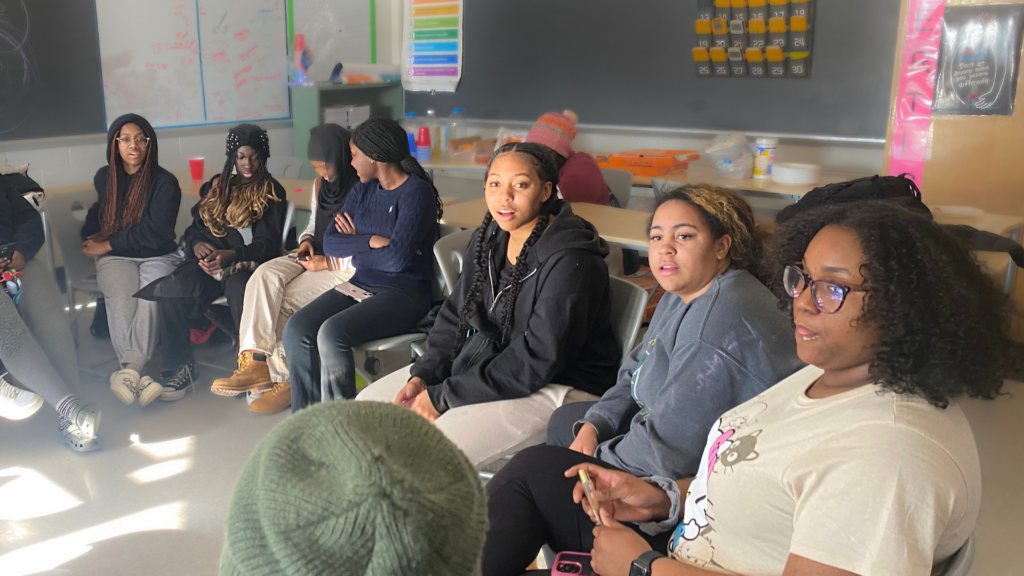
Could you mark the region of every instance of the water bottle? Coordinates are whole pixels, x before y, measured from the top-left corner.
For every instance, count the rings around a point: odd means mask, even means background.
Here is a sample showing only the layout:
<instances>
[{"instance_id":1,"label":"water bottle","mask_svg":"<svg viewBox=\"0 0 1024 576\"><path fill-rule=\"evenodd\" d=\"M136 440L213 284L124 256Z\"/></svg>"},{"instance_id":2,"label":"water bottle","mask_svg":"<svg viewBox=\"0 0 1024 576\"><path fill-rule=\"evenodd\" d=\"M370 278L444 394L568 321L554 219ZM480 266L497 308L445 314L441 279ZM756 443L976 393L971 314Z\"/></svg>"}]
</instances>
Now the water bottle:
<instances>
[{"instance_id":1,"label":"water bottle","mask_svg":"<svg viewBox=\"0 0 1024 576\"><path fill-rule=\"evenodd\" d=\"M406 112L401 122L403 129L408 133L416 135L419 123L414 112Z\"/></svg>"},{"instance_id":2,"label":"water bottle","mask_svg":"<svg viewBox=\"0 0 1024 576\"><path fill-rule=\"evenodd\" d=\"M448 132L448 139L453 140L461 137L461 131L465 126L464 108L454 108L451 115L447 118Z\"/></svg>"},{"instance_id":3,"label":"water bottle","mask_svg":"<svg viewBox=\"0 0 1024 576\"><path fill-rule=\"evenodd\" d=\"M431 155L431 159L440 159L441 155L441 128L435 110L431 109L426 111L426 118L423 124L429 128L430 135Z\"/></svg>"}]
</instances>

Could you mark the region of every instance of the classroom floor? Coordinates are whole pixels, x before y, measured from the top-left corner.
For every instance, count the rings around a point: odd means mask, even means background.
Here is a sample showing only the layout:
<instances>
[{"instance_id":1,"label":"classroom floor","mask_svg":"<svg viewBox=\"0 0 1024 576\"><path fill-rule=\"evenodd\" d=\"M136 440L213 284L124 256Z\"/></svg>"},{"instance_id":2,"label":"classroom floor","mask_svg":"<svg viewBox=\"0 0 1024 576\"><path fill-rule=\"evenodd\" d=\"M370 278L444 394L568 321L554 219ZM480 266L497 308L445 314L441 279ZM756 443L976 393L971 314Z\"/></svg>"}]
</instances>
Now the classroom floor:
<instances>
[{"instance_id":1,"label":"classroom floor","mask_svg":"<svg viewBox=\"0 0 1024 576\"><path fill-rule=\"evenodd\" d=\"M215 397L208 388L211 381L233 369L234 351L227 345L197 350L197 359L219 363L223 371L200 366L201 376L194 393L175 403L155 402L148 407L124 406L110 392L105 378L84 377L81 397L103 408L101 432L106 448L84 456L72 452L61 443L53 410L46 406L25 422L0 421L0 576L37 574L95 576L130 574L207 576L216 575L226 519L236 479L258 441L289 413L263 417L248 412L244 399ZM1021 478L1024 473L1024 384L1008 385L1009 395L991 403L966 399L964 406L974 428L983 467L984 489L983 506L976 533L978 544L972 576L1002 576L1020 573L1020 543L1024 541L1024 499ZM80 319L81 346L78 354L84 365L114 358L108 341L95 341L87 332L91 311ZM401 366L401 355L384 357L384 373Z\"/></svg>"}]
</instances>

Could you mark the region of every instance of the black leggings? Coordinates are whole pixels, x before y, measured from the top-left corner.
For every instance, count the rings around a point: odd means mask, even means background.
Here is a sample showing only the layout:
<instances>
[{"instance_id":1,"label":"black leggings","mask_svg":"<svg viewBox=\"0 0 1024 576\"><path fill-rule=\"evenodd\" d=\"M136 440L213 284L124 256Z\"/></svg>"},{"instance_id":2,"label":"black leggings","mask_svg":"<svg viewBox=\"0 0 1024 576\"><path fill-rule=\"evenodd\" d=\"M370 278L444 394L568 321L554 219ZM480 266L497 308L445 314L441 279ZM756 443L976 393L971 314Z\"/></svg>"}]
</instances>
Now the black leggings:
<instances>
[{"instance_id":1,"label":"black leggings","mask_svg":"<svg viewBox=\"0 0 1024 576\"><path fill-rule=\"evenodd\" d=\"M577 479L564 477L564 472L577 464L590 462L612 469L616 468L593 458L565 448L543 445L522 450L487 483L489 526L483 551L482 576L520 576L535 558L541 547L546 543L554 552L569 551L589 553L593 547L593 534L594 524L579 505L572 501L572 492ZM635 524L626 524L636 530L655 550L665 551L672 531L652 537L640 532Z\"/></svg>"}]
</instances>

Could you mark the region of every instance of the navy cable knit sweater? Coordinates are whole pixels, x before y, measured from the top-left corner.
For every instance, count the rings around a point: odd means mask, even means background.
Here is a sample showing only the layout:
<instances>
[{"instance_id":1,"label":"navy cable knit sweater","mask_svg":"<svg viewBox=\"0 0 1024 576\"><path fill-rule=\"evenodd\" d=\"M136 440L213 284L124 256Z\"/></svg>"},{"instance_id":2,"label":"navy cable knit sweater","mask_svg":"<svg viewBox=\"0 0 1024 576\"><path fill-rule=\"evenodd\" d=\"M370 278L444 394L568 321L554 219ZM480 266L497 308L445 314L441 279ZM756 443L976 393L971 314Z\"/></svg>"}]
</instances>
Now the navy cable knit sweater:
<instances>
[{"instance_id":1,"label":"navy cable knit sweater","mask_svg":"<svg viewBox=\"0 0 1024 576\"><path fill-rule=\"evenodd\" d=\"M350 214L358 234L348 235L339 233L333 223L326 228L323 242L325 255L335 257L352 257L356 271L350 282L370 292L383 288L404 289L430 294L434 279L433 256L432 248L439 235L434 191L431 184L411 174L404 183L393 190L383 190L378 180L355 184L340 211ZM369 248L369 240L374 234L391 239L388 246L376 249Z\"/></svg>"}]
</instances>

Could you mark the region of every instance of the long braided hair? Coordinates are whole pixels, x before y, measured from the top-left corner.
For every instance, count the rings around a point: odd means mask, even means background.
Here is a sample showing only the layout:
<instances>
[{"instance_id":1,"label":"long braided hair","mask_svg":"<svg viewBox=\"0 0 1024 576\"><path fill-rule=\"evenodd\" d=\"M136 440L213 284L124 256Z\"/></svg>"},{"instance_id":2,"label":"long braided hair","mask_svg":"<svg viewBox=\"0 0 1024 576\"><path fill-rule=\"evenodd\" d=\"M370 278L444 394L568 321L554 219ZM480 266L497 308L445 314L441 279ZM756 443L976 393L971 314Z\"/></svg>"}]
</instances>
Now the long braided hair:
<instances>
[{"instance_id":1,"label":"long braided hair","mask_svg":"<svg viewBox=\"0 0 1024 576\"><path fill-rule=\"evenodd\" d=\"M111 137L109 147L109 167L103 206L100 215L101 230L96 239L100 241L107 240L121 231L136 225L140 222L147 202L152 170L155 160L156 137L151 128L137 124L151 140L146 150L146 157L140 169L130 177L132 184L120 217L118 219L118 204L120 200L118 193L118 176L122 171L119 147L115 140L119 137L124 124L137 122L124 122Z\"/></svg>"},{"instance_id":2,"label":"long braided hair","mask_svg":"<svg viewBox=\"0 0 1024 576\"><path fill-rule=\"evenodd\" d=\"M443 205L431 178L415 158L411 156L408 145L408 139L405 131L396 121L380 116L373 116L358 126L351 135L352 143L368 157L378 162L398 165L407 174L414 175L431 184L434 193L437 212L437 219L440 220L443 214Z\"/></svg>"},{"instance_id":3,"label":"long braided hair","mask_svg":"<svg viewBox=\"0 0 1024 576\"><path fill-rule=\"evenodd\" d=\"M211 190L199 203L199 214L205 224L216 237L223 237L227 235L226 227L245 228L261 218L270 201L281 201L275 194L273 181L266 164L270 156L269 149L269 142L266 131L252 124L242 124L230 130L227 138L226 153L227 157L221 173ZM241 175L236 175L233 192L231 173L236 161L236 152L242 146L249 146L256 150L260 160L259 166L248 183L240 183Z\"/></svg>"},{"instance_id":4,"label":"long braided hair","mask_svg":"<svg viewBox=\"0 0 1024 576\"><path fill-rule=\"evenodd\" d=\"M499 345L502 350L508 345L511 337L516 302L522 286L522 282L527 273L527 255L546 229L552 216L560 207L562 202L557 196L558 172L551 157L551 150L544 145L533 143L510 143L499 148L492 156L488 164L488 170L498 157L507 153L520 153L531 162L542 184L548 182L552 184L551 196L542 204L539 217L530 235L524 243L511 273L509 291L505 294L501 312L501 333ZM453 362L468 339L469 320L480 311L483 303L484 288L489 281L488 271L489 263L488 236L487 231L494 219L489 210L476 233L476 244L474 254L474 272L466 298L459 312L459 323L450 357Z\"/></svg>"}]
</instances>

